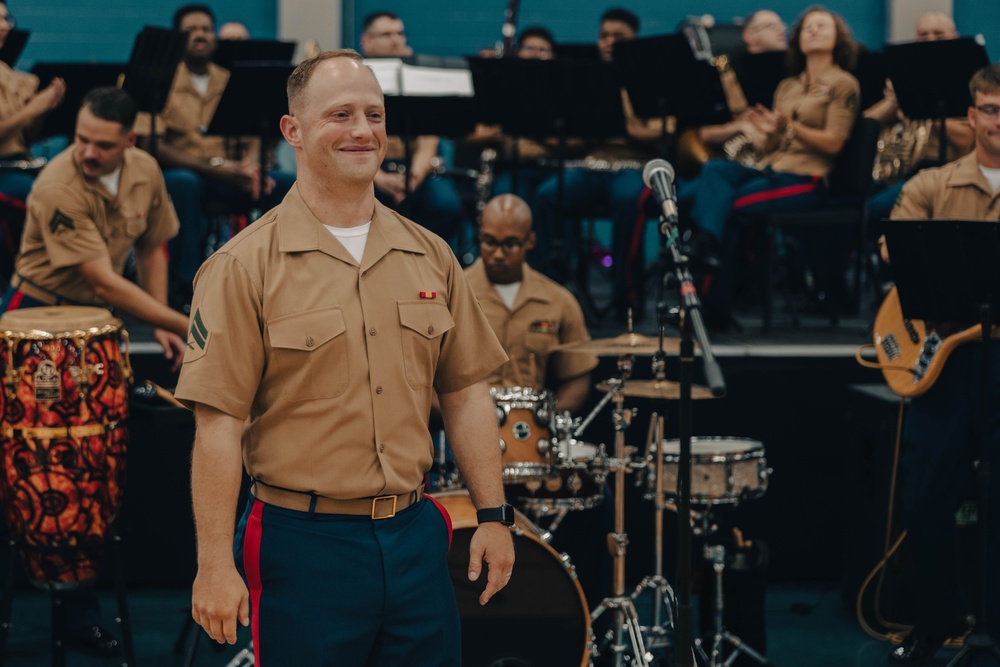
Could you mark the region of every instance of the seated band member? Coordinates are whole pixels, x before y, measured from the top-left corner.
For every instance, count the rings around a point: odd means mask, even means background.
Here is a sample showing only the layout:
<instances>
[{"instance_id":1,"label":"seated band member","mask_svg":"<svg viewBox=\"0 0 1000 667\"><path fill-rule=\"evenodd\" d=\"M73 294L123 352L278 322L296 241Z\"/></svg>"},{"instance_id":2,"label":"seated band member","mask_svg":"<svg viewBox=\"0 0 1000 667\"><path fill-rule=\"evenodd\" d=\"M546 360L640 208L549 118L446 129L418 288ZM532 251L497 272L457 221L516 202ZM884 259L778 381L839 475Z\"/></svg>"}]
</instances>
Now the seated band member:
<instances>
[{"instance_id":1,"label":"seated band member","mask_svg":"<svg viewBox=\"0 0 1000 667\"><path fill-rule=\"evenodd\" d=\"M704 148L700 152L696 146L685 149L685 138L690 135L686 130L679 139L678 173L684 166L680 159L690 153L695 153L692 157L703 163L711 158L729 158L752 166L766 140L766 136L747 118L748 104L736 74L730 66L719 73L729 109L733 116L733 120L724 124L698 127L695 131L699 142ZM760 10L751 15L741 34L747 53L752 54L787 50L786 26L778 14L770 10ZM740 141L730 141L739 136Z\"/></svg>"},{"instance_id":2,"label":"seated band member","mask_svg":"<svg viewBox=\"0 0 1000 667\"><path fill-rule=\"evenodd\" d=\"M906 117L899 108L892 82L887 79L884 98L866 110L864 116L878 120L883 129L875 171L876 191L870 198L868 204L869 220L876 221L888 216L907 179L922 169L942 164L940 146L940 121L913 120ZM945 128L947 144L944 162L952 161L969 153L972 148L974 135L966 117L945 119ZM942 12L930 12L921 16L915 27L915 41L934 41L955 39L959 37L953 21Z\"/></svg>"},{"instance_id":3,"label":"seated band member","mask_svg":"<svg viewBox=\"0 0 1000 667\"><path fill-rule=\"evenodd\" d=\"M839 16L823 8L813 7L803 13L791 30L789 60L793 76L782 81L775 92L773 111L759 105L748 110L747 119L767 137L758 169L732 161L716 159L706 162L698 179L679 185L679 199L690 202L690 220L693 226L688 252L708 265L718 264L719 249L726 239L730 221L737 213L742 221L768 212L820 204L823 196L823 181L848 138L858 112L860 89L858 82L848 71L854 64L857 48L848 28ZM706 297L706 315L720 324L728 323L730 306L727 280L718 277ZM720 274L730 270L723 265Z\"/></svg>"},{"instance_id":4,"label":"seated band member","mask_svg":"<svg viewBox=\"0 0 1000 667\"><path fill-rule=\"evenodd\" d=\"M258 139L252 138L233 139L205 134L229 80L229 71L211 62L217 46L214 14L208 6L195 4L180 7L173 16L173 28L186 34L188 38L164 108L156 119L156 158L163 169L168 191L181 223L180 231L171 245L171 290L174 301L179 304L189 302L192 281L204 258L204 245L208 222L204 212L204 201L211 199L246 208L263 195L262 208L266 210L280 201L294 180L293 175L273 170L269 172L264 194L260 192ZM149 147L150 121L148 114L141 114L135 128L145 147Z\"/></svg>"},{"instance_id":5,"label":"seated band member","mask_svg":"<svg viewBox=\"0 0 1000 667\"><path fill-rule=\"evenodd\" d=\"M981 340L958 346L949 356L937 380L926 393L910 399L903 427L900 469L902 517L907 536L904 545L911 557L912 580L919 589L912 597L913 630L889 656L890 663L917 664L930 660L948 637L959 637L967 631L967 605L960 580L962 561L956 539L956 513L976 477L980 455L980 400L983 350ZM963 219L997 222L1000 185L1000 65L990 65L975 73L969 83L973 105L968 110L968 119L975 136L975 148L971 153L941 167L922 171L907 182L890 217L901 220ZM992 518L1000 516L1000 499L995 472L991 475L989 507L978 511L990 513L988 545L990 563L985 588L975 587L985 597L988 626L977 630L988 632L995 643L1000 637L1000 569L995 561L1000 550L1000 524ZM989 421L991 431L988 455L989 469L1000 470L1000 402L991 399ZM1000 340L990 341L990 392L995 397L1000 389ZM949 323L953 332L969 327L972 323ZM887 263L891 259L882 238L882 257Z\"/></svg>"},{"instance_id":6,"label":"seated band member","mask_svg":"<svg viewBox=\"0 0 1000 667\"><path fill-rule=\"evenodd\" d=\"M240 22L226 22L219 27L218 34L218 39L223 40L243 41L251 38L248 30L244 24Z\"/></svg>"},{"instance_id":7,"label":"seated band member","mask_svg":"<svg viewBox=\"0 0 1000 667\"><path fill-rule=\"evenodd\" d=\"M590 390L590 371L597 366L597 358L588 354L558 352L554 349L564 344L590 340L579 304L569 291L531 268L526 261L527 255L535 246L531 212L526 203L516 195L504 194L493 198L483 210L479 233L480 258L464 272L510 361L485 378L491 386L541 388L553 383L556 410L576 412L584 405Z\"/></svg>"},{"instance_id":8,"label":"seated band member","mask_svg":"<svg viewBox=\"0 0 1000 667\"><path fill-rule=\"evenodd\" d=\"M65 82L57 77L43 90L38 91L39 81L36 76L16 71L5 63L0 62L0 161L17 160L29 157L29 145L33 134L38 128L43 115L58 106L62 101L65 91ZM22 207L34 180L34 174L14 172L0 172L0 194L12 200L15 206ZM14 26L14 21L9 12L6 3L0 0L0 47L2 47Z\"/></svg>"},{"instance_id":9,"label":"seated band member","mask_svg":"<svg viewBox=\"0 0 1000 667\"><path fill-rule=\"evenodd\" d=\"M400 169L404 165L406 147L401 137L390 135L385 161L375 180L376 196L385 205L405 212L407 216L440 236L450 243L454 242L457 231L466 215L458 191L450 180L432 174L434 160L437 156L440 142L438 136L424 135L410 140L411 156L407 178ZM361 52L365 57L390 57L395 58L413 56L413 51L408 44L403 22L396 14L386 11L375 11L365 18L360 42Z\"/></svg>"},{"instance_id":10,"label":"seated band member","mask_svg":"<svg viewBox=\"0 0 1000 667\"><path fill-rule=\"evenodd\" d=\"M162 175L152 156L134 147L135 102L118 88L98 88L88 93L78 114L74 143L48 163L39 175L28 199L27 218L15 272L0 311L48 305L93 305L118 309L156 327L153 334L176 369L183 358L188 325L186 316L167 307L167 258L164 243L177 233L178 221L166 191ZM128 258L134 249L139 286L121 276Z\"/></svg>"},{"instance_id":11,"label":"seated band member","mask_svg":"<svg viewBox=\"0 0 1000 667\"><path fill-rule=\"evenodd\" d=\"M557 177L550 177L537 189L535 205L536 228L541 236L560 233L556 228L560 204L569 215L588 213L601 204L610 205L613 228L612 252L614 268L613 277L616 308L622 316L628 304L625 264L626 246L634 228L645 216L640 205L640 196L645 188L639 163L659 156L659 143L664 136L662 119L641 119L635 115L626 93L622 89L622 101L627 137L606 140L590 150L585 159L612 165L611 169L572 168L565 171L563 201L559 202ZM612 7L601 16L597 44L600 58L606 62L612 62L615 44L637 38L640 26L639 19L632 11ZM558 279L565 278L563 267L552 266L552 257L547 256L548 240L543 238L540 243L538 263L546 274Z\"/></svg>"}]
</instances>

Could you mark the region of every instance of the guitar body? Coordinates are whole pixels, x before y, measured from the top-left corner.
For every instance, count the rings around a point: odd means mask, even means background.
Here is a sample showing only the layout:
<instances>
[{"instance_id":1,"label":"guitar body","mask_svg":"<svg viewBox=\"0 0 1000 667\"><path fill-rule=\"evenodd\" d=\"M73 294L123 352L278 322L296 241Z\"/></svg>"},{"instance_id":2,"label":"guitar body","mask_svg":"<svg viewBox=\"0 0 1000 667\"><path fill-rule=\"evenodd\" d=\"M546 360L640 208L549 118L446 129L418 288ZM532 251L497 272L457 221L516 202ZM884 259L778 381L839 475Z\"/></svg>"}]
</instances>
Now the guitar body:
<instances>
[{"instance_id":1,"label":"guitar body","mask_svg":"<svg viewBox=\"0 0 1000 667\"><path fill-rule=\"evenodd\" d=\"M920 320L908 320L903 317L897 291L894 286L886 296L877 313L873 329L874 345L879 364L887 383L895 394L906 397L918 396L926 392L938 378L951 352L957 347L967 342L981 339L981 327L976 325L941 339L933 330L929 335L924 322Z\"/></svg>"}]
</instances>

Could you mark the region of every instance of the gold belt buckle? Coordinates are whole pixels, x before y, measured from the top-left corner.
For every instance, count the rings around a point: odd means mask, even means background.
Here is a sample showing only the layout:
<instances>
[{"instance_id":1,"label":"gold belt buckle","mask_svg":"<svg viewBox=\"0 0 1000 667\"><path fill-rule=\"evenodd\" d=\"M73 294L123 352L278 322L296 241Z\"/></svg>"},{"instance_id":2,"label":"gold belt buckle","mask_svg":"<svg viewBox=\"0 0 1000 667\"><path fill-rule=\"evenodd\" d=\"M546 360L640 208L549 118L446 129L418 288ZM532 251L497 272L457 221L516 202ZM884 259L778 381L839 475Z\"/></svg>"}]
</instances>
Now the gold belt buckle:
<instances>
[{"instance_id":1,"label":"gold belt buckle","mask_svg":"<svg viewBox=\"0 0 1000 667\"><path fill-rule=\"evenodd\" d=\"M371 518L374 520L390 518L394 517L396 513L397 496L394 495L387 496L375 497L372 502ZM380 501L384 507L388 501L391 501L391 508L387 514L380 514L378 510Z\"/></svg>"}]
</instances>

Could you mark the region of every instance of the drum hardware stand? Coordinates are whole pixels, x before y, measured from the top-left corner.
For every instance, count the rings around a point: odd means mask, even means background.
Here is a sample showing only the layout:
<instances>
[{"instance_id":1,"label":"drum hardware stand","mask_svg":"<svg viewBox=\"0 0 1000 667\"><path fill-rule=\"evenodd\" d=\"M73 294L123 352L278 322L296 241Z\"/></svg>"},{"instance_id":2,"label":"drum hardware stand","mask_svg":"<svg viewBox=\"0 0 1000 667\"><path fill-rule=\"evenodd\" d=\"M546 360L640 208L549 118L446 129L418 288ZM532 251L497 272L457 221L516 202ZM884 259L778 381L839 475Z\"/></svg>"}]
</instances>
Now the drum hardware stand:
<instances>
[{"instance_id":1,"label":"drum hardware stand","mask_svg":"<svg viewBox=\"0 0 1000 667\"><path fill-rule=\"evenodd\" d=\"M623 410L624 395L615 389L608 393L613 397L615 407L612 414L615 432L615 456L608 468L615 473L615 532L608 535L608 547L614 561L614 596L603 600L591 614L591 621L596 620L606 609L614 610L614 620L610 632L614 640L610 648L613 653L613 667L622 667L625 663L625 633L628 633L631 646L632 664L642 667L650 667L651 654L647 653L638 616L631 597L625 596L625 556L628 539L624 529L624 473L631 470L631 464L625 457L624 431L630 424L634 414L633 409ZM633 359L630 355L621 355L618 361L620 383L624 383L631 374Z\"/></svg>"},{"instance_id":2,"label":"drum hardware stand","mask_svg":"<svg viewBox=\"0 0 1000 667\"><path fill-rule=\"evenodd\" d=\"M654 574L646 577L637 585L631 597L634 602L646 590L655 591L652 623L646 628L647 638L647 646L650 650L669 647L673 642L669 632L673 627L675 598L673 590L663 574L663 513L665 506L663 491L663 458L660 452L661 448L657 445L655 455L652 450L652 442L661 443L664 438L664 418L655 413L651 414L651 427L647 445L646 458L648 462L650 456L656 456L655 471L656 495L654 505Z\"/></svg>"},{"instance_id":3,"label":"drum hardware stand","mask_svg":"<svg viewBox=\"0 0 1000 667\"><path fill-rule=\"evenodd\" d=\"M120 551L121 537L113 531L109 537L112 544L112 554L115 565L115 581L119 613L115 620L121 629L123 658L120 667L133 667L137 664L131 628L131 622L126 593L123 564ZM66 644L67 634L64 590L50 586L52 667L66 667ZM7 542L9 553L8 567L0 605L0 667L6 663L6 653L12 612L13 594L17 555L17 541L11 537Z\"/></svg>"},{"instance_id":4,"label":"drum hardware stand","mask_svg":"<svg viewBox=\"0 0 1000 667\"><path fill-rule=\"evenodd\" d=\"M748 645L739 637L727 631L723 625L724 605L723 574L725 568L726 554L726 546L719 544L710 544L706 542L703 547L703 558L712 565L715 583L715 593L713 601L713 624L714 632L710 649L710 654L706 652L701 639L694 640L695 650L706 667L730 667L742 652L765 667L777 667L775 663ZM694 530L696 534L710 535L715 533L718 525L714 524L710 507L703 511L697 511L692 514L703 524ZM723 660L722 651L723 642L729 643L733 648L733 652Z\"/></svg>"}]
</instances>

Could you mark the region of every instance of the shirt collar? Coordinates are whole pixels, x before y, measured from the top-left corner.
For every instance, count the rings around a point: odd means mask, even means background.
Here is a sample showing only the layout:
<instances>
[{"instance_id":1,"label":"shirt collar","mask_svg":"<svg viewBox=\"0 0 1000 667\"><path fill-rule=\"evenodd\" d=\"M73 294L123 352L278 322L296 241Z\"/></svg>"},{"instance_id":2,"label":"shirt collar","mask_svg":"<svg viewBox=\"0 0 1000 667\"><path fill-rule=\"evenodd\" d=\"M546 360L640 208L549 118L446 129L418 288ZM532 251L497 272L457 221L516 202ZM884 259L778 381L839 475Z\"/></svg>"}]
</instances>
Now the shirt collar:
<instances>
[{"instance_id":1,"label":"shirt collar","mask_svg":"<svg viewBox=\"0 0 1000 667\"><path fill-rule=\"evenodd\" d=\"M529 301L535 301L548 304L551 300L548 290L538 273L526 263L523 265L521 285L513 305L509 310L513 312ZM468 278L474 292L482 298L488 298L502 304L507 307L495 290L486 273L484 262L480 256L471 267Z\"/></svg>"},{"instance_id":2,"label":"shirt collar","mask_svg":"<svg viewBox=\"0 0 1000 667\"><path fill-rule=\"evenodd\" d=\"M975 151L974 151L956 161L956 167L950 176L947 183L948 187L976 186L984 192L992 196L993 193L985 177L980 170L978 161Z\"/></svg>"},{"instance_id":3,"label":"shirt collar","mask_svg":"<svg viewBox=\"0 0 1000 667\"><path fill-rule=\"evenodd\" d=\"M118 191L119 197L128 192L135 186L149 182L149 177L142 170L135 167L136 151L142 150L131 146L124 151L121 175ZM73 151L72 156L74 168L86 187L109 201L113 201L116 199L101 183L99 178L90 178L85 175L80 164L75 151Z\"/></svg>"},{"instance_id":4,"label":"shirt collar","mask_svg":"<svg viewBox=\"0 0 1000 667\"><path fill-rule=\"evenodd\" d=\"M278 210L278 226L279 252L297 252L318 250L351 264L357 264L354 259L316 217L303 200L296 183L286 195ZM370 231L365 249L363 269L372 264L391 250L398 250L420 254L427 252L402 222L398 215L376 200Z\"/></svg>"}]
</instances>

